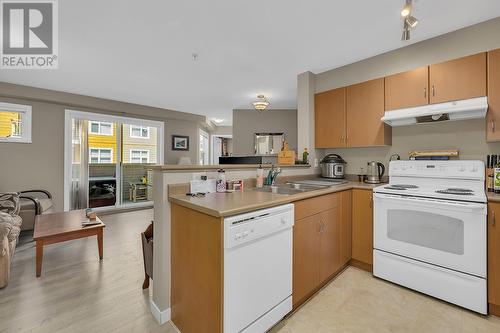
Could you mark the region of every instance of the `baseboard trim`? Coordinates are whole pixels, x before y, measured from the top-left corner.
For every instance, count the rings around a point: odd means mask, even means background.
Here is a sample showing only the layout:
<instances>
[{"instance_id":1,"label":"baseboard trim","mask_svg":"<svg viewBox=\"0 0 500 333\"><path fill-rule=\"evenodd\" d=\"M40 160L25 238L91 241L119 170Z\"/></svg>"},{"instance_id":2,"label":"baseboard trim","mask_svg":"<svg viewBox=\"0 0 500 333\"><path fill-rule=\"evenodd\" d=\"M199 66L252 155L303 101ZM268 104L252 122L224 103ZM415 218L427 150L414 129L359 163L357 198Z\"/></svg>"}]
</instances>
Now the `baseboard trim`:
<instances>
[{"instance_id":1,"label":"baseboard trim","mask_svg":"<svg viewBox=\"0 0 500 333\"><path fill-rule=\"evenodd\" d=\"M150 300L150 309L153 316L157 321L160 325L162 325L167 322L171 319L171 308L167 308L166 310L162 311L156 305L153 300Z\"/></svg>"},{"instance_id":2,"label":"baseboard trim","mask_svg":"<svg viewBox=\"0 0 500 333\"><path fill-rule=\"evenodd\" d=\"M351 259L349 263L349 265L366 271L372 273L373 271L373 266L369 264L359 261L355 259Z\"/></svg>"},{"instance_id":3,"label":"baseboard trim","mask_svg":"<svg viewBox=\"0 0 500 333\"><path fill-rule=\"evenodd\" d=\"M500 317L500 305L496 305L496 304L489 303L489 314L494 315L498 317Z\"/></svg>"}]
</instances>

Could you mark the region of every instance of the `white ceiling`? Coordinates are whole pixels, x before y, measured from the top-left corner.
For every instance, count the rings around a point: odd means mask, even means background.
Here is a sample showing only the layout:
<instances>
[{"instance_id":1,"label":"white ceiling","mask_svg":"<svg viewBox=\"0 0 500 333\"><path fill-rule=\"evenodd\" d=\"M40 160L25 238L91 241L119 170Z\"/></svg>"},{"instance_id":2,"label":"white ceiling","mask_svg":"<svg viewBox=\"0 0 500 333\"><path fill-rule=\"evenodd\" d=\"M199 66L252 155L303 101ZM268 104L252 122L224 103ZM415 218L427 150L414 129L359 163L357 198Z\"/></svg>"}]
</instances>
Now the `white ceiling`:
<instances>
[{"instance_id":1,"label":"white ceiling","mask_svg":"<svg viewBox=\"0 0 500 333\"><path fill-rule=\"evenodd\" d=\"M0 70L0 81L33 86L159 107L224 119L226 124L231 124L232 108L249 108L256 95L262 92L269 98L273 108L296 108L296 74L306 71L320 72L379 54L409 44L400 41L402 23L399 14L404 0L360 0L356 1L336 0L252 0L170 1L147 0L66 0L59 1L60 33L59 70ZM412 43L500 16L500 2L496 0L416 0L414 14L421 22L412 35ZM192 58L193 52L199 55L195 62Z\"/></svg>"}]
</instances>

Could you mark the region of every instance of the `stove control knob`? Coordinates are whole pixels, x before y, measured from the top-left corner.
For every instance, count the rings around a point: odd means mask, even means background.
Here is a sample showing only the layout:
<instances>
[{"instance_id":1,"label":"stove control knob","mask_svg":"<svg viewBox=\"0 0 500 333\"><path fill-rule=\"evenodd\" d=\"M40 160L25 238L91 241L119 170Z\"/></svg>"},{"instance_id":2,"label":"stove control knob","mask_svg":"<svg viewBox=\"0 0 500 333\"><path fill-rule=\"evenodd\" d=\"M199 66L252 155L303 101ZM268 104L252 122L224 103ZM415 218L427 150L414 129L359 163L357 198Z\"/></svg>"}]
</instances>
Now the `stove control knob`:
<instances>
[{"instance_id":1,"label":"stove control knob","mask_svg":"<svg viewBox=\"0 0 500 333\"><path fill-rule=\"evenodd\" d=\"M458 169L458 171L463 172L465 171L465 166L464 165L460 165Z\"/></svg>"},{"instance_id":2,"label":"stove control knob","mask_svg":"<svg viewBox=\"0 0 500 333\"><path fill-rule=\"evenodd\" d=\"M470 169L471 172L478 172L478 166L474 164L474 165L471 166Z\"/></svg>"}]
</instances>

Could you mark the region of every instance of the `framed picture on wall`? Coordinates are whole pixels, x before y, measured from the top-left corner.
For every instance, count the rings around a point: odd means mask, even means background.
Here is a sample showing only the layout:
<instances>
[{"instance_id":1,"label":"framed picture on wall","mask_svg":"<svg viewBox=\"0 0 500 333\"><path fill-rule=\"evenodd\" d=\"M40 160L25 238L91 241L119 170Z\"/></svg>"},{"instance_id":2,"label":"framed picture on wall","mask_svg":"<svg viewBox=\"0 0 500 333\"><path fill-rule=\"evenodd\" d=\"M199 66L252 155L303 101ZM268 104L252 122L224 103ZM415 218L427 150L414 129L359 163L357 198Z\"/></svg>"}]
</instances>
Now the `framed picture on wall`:
<instances>
[{"instance_id":1,"label":"framed picture on wall","mask_svg":"<svg viewBox=\"0 0 500 333\"><path fill-rule=\"evenodd\" d=\"M172 135L172 150L185 151L189 151L189 136L176 135Z\"/></svg>"}]
</instances>

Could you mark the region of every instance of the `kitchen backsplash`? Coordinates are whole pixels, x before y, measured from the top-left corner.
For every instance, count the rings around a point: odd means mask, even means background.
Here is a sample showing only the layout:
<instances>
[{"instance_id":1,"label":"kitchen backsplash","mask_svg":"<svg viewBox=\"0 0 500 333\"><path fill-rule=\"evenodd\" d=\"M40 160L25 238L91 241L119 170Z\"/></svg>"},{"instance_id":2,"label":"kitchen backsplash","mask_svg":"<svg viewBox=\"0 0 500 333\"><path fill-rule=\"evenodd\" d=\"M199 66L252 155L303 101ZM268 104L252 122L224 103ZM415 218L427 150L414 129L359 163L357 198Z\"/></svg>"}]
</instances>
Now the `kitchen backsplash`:
<instances>
[{"instance_id":1,"label":"kitchen backsplash","mask_svg":"<svg viewBox=\"0 0 500 333\"><path fill-rule=\"evenodd\" d=\"M496 143L486 143L485 138L485 119L472 120L440 123L415 125L411 126L394 127L392 132L393 138L392 146L386 147L356 148L328 149L318 149L320 157L330 153L335 153L340 155L346 160L347 164L346 173L353 174L358 174L362 166L366 172L366 162L374 160L382 162L387 167L389 159L392 154L399 154L402 159L408 159L409 152L413 150L436 149L459 149L459 159L478 159L486 162L486 155L491 154L500 154L500 142Z\"/></svg>"}]
</instances>

